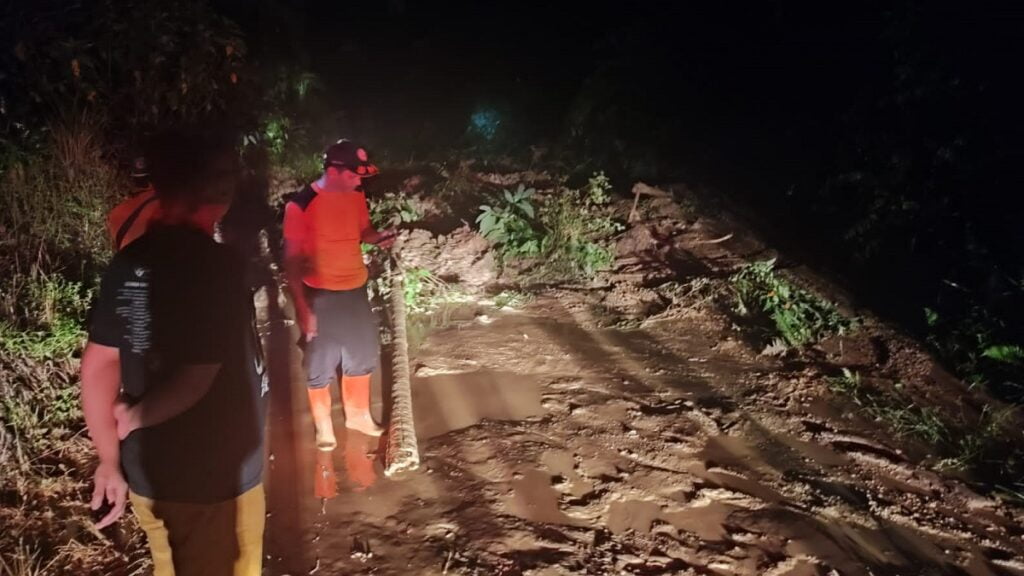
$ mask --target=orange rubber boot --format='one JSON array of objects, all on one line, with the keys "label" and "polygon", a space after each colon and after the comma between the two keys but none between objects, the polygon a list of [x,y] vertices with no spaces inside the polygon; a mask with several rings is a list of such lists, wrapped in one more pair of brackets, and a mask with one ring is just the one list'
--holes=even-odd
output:
[{"label": "orange rubber boot", "polygon": [[331,399],[329,387],[315,389],[308,389],[309,400],[316,433],[316,446],[318,450],[330,451],[337,447],[337,442],[334,433],[331,415]]},{"label": "orange rubber boot", "polygon": [[314,493],[315,497],[323,499],[329,499],[334,498],[338,494],[336,473],[333,461],[333,452],[320,450],[316,454],[314,485]]},{"label": "orange rubber boot", "polygon": [[370,412],[370,385],[371,375],[355,376],[343,375],[342,380],[342,396],[345,413],[345,423],[346,427],[370,436],[380,436],[384,430],[374,422]]},{"label": "orange rubber boot", "polygon": [[344,453],[347,477],[352,483],[353,491],[358,492],[364,491],[374,485],[377,479],[375,468],[375,456],[370,453],[379,440],[362,435],[346,434]]}]

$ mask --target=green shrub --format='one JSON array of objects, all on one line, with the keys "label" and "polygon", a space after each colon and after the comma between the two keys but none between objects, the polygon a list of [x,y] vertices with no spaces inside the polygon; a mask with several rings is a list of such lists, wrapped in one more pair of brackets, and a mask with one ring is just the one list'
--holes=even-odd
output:
[{"label": "green shrub", "polygon": [[844,317],[833,304],[791,284],[774,272],[775,259],[747,265],[732,277],[731,282],[736,298],[736,311],[743,316],[766,316],[772,326],[770,335],[788,347],[800,347],[814,343],[829,335],[845,333],[854,327],[854,322]]},{"label": "green shrub", "polygon": [[105,224],[106,213],[127,184],[102,157],[97,128],[94,119],[78,116],[54,125],[47,148],[24,156],[5,175],[4,185],[0,189],[0,261],[7,272],[0,280],[0,350],[36,359],[57,358],[72,355],[82,344],[84,319],[97,281],[95,270],[111,255]]},{"label": "green shrub", "polygon": [[[85,316],[94,291],[77,282],[67,280],[57,273],[44,274],[36,271],[34,275],[10,278],[0,283],[5,297],[14,301],[5,304],[9,307],[0,321],[0,350],[36,359],[60,358],[70,356],[81,347],[85,334],[83,327]],[[20,279],[25,281],[20,284],[16,283]]]},{"label": "green shrub", "polygon": [[514,191],[504,190],[502,195],[490,204],[481,206],[477,222],[483,236],[495,245],[502,260],[536,259],[538,265],[532,274],[549,279],[589,278],[611,266],[614,259],[610,244],[611,237],[624,228],[609,215],[610,185],[603,173],[596,173],[583,191],[570,189],[560,190],[544,198],[537,198],[535,191],[521,185]]},{"label": "green shrub", "polygon": [[[44,266],[49,263],[38,261],[51,252],[74,255],[96,260],[104,260],[111,255],[105,221],[107,211],[127,189],[127,181],[104,159],[100,139],[101,128],[96,117],[86,115],[67,118],[51,125],[49,137],[43,149],[24,155],[6,170],[0,190],[0,240],[11,240],[13,250],[21,255],[23,261],[14,263],[21,267],[16,272],[26,273],[30,261]],[[31,253],[33,259],[25,261]]]},{"label": "green shrub", "polygon": [[1024,348],[1018,345],[1006,343],[1004,339],[1011,331],[1007,323],[982,307],[975,305],[960,314],[943,315],[931,308],[924,308],[927,331],[926,340],[948,366],[971,386],[986,386],[991,393],[998,386],[998,396],[1015,400],[1024,399],[1024,390],[1019,385],[1024,367]]},{"label": "green shrub", "polygon": [[411,201],[406,192],[388,192],[378,199],[369,199],[371,222],[378,228],[382,228],[396,226],[400,224],[418,221],[423,217],[422,213]]},{"label": "green shrub", "polygon": [[545,257],[544,269],[547,274],[557,277],[593,277],[595,273],[609,268],[615,259],[609,240],[616,233],[622,230],[623,226],[610,217],[606,208],[610,201],[610,184],[601,172],[589,181],[586,191],[566,190],[549,197],[543,207],[540,216],[546,233],[542,245],[542,252]]},{"label": "green shrub", "polygon": [[477,220],[481,234],[490,242],[497,247],[500,255],[504,258],[530,257],[540,254],[544,237],[535,222],[535,212],[533,201],[535,190],[526,188],[521,183],[515,192],[504,190],[501,196],[489,205],[482,205]]}]

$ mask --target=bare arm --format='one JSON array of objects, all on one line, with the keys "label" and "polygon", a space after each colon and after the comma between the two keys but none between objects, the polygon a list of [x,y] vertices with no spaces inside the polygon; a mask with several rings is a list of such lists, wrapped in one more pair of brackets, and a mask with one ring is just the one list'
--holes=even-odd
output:
[{"label": "bare arm", "polygon": [[310,311],[308,305],[303,287],[303,277],[307,265],[305,256],[297,242],[285,239],[285,253],[284,262],[285,272],[289,288],[297,313]]},{"label": "bare arm", "polygon": [[288,203],[285,208],[284,231],[284,267],[289,289],[295,309],[296,319],[307,340],[311,340],[317,334],[316,318],[309,306],[304,287],[303,278],[308,265],[307,257],[304,251],[304,240],[307,234],[302,209],[293,203]]},{"label": "bare arm", "polygon": [[113,410],[120,391],[120,349],[89,342],[84,350],[81,365],[81,401],[87,427],[101,464],[119,464],[120,454],[114,414]]},{"label": "bare arm", "polygon": [[89,342],[84,350],[81,365],[81,400],[87,428],[99,458],[99,464],[94,475],[94,489],[90,505],[93,510],[99,510],[105,500],[113,507],[97,524],[97,528],[103,528],[115,522],[124,511],[127,494],[127,486],[120,469],[120,447],[114,410],[120,388],[120,351],[116,348]]},{"label": "bare arm", "polygon": [[123,439],[136,429],[155,426],[179,415],[196,405],[208,392],[220,368],[220,364],[200,364],[196,365],[186,365],[176,371],[170,379],[160,383],[145,395],[139,403],[131,406],[121,403],[116,407],[117,430],[118,436]]},{"label": "bare arm", "polygon": [[390,245],[389,241],[394,239],[396,232],[393,230],[378,231],[371,225],[362,231],[361,236],[361,241],[370,244],[379,245],[385,248]]},{"label": "bare arm", "polygon": [[304,287],[303,278],[307,263],[306,258],[298,242],[286,239],[285,248],[284,267],[289,289],[295,309],[296,316],[302,332],[308,340],[316,336],[317,332],[316,318],[309,306]]}]

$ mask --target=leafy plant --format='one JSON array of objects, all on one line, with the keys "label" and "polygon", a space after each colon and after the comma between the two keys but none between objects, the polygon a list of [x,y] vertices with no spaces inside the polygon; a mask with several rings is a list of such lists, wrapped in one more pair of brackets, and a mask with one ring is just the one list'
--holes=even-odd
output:
[{"label": "leafy plant", "polygon": [[611,198],[610,194],[612,187],[609,178],[605,175],[603,171],[595,172],[588,180],[586,191],[587,198],[593,205],[605,205],[609,203]]},{"label": "leafy plant", "polygon": [[616,233],[622,230],[623,226],[612,218],[605,208],[610,201],[610,184],[603,173],[597,173],[589,182],[585,190],[565,190],[550,198],[542,210],[541,219],[547,232],[542,249],[547,258],[545,268],[555,276],[588,277],[611,266],[614,259],[609,240]]},{"label": "leafy plant", "polygon": [[736,311],[743,316],[764,315],[771,321],[774,336],[790,347],[799,347],[816,342],[831,334],[842,334],[854,328],[854,322],[844,317],[833,304],[793,285],[774,272],[775,259],[747,265],[732,277],[731,282],[736,298]]},{"label": "leafy plant", "polygon": [[45,244],[56,249],[103,258],[109,251],[105,220],[107,210],[127,184],[103,158],[103,151],[100,146],[101,130],[98,119],[92,116],[67,117],[52,124],[43,148],[26,155],[6,171],[0,191],[0,225],[5,233],[23,238],[19,243]]},{"label": "leafy plant", "polygon": [[949,439],[950,432],[936,410],[929,407],[921,407],[912,402],[900,405],[887,403],[880,401],[871,401],[865,407],[865,412],[877,420],[886,423],[895,434],[902,437],[914,437],[933,445],[937,445]]},{"label": "leafy plant", "polygon": [[514,192],[506,190],[494,204],[482,206],[477,220],[482,235],[498,247],[501,258],[537,258],[539,265],[533,274],[548,278],[566,278],[591,277],[597,272],[608,268],[614,260],[610,245],[610,237],[624,228],[610,216],[606,207],[610,200],[610,185],[603,173],[596,173],[585,190],[561,190],[538,201],[536,210],[534,203],[535,190],[521,186]]},{"label": "leafy plant", "polygon": [[[404,269],[403,274],[403,286],[406,309],[409,314],[430,314],[448,306],[469,301],[469,297],[462,291],[439,278],[428,269],[419,267]],[[390,288],[380,291],[384,295],[389,294]]]},{"label": "leafy plant", "polygon": [[372,223],[378,228],[391,226],[418,221],[424,217],[422,213],[413,203],[405,192],[388,192],[378,199],[370,199],[370,214]]},{"label": "leafy plant", "polygon": [[927,341],[956,374],[972,386],[1000,387],[999,392],[1005,397],[1024,398],[1024,393],[1020,389],[1012,390],[1012,381],[1020,381],[1024,364],[1024,348],[1018,345],[1006,343],[1004,338],[1011,334],[1005,322],[980,306],[973,305],[964,312],[944,316],[929,307],[924,309],[928,332]]},{"label": "leafy plant", "polygon": [[514,192],[506,189],[496,201],[489,205],[481,205],[479,214],[476,220],[482,235],[490,242],[498,247],[500,254],[504,257],[514,257],[535,256],[540,254],[544,237],[535,224],[535,214],[533,199],[536,191],[521,184]]},{"label": "leafy plant", "polygon": [[984,349],[981,354],[983,357],[1005,363],[1019,366],[1024,364],[1024,348],[1014,345],[992,345]]},{"label": "leafy plant", "polygon": [[976,423],[968,428],[963,435],[955,439],[953,455],[942,460],[939,465],[954,469],[965,470],[986,462],[996,456],[996,465],[1008,470],[1015,469],[1014,457],[1019,459],[1020,455],[998,449],[1000,445],[1007,442],[1008,428],[1017,412],[1017,407],[1008,407],[1001,409],[993,409],[989,406],[985,406],[981,415]]},{"label": "leafy plant", "polygon": [[852,371],[845,367],[842,370],[842,376],[829,378],[827,382],[831,391],[851,397],[855,401],[860,403],[862,390],[861,385],[861,379],[859,373]]}]

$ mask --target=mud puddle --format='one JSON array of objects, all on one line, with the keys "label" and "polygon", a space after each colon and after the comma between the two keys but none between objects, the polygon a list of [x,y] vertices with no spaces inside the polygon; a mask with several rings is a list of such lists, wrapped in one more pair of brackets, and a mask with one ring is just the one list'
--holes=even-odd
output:
[{"label": "mud puddle", "polygon": [[535,379],[521,374],[485,371],[451,374],[438,374],[427,377],[414,377],[411,384],[417,437],[422,441],[452,431],[472,426],[484,419],[499,420],[519,420],[542,414],[540,387]]}]

